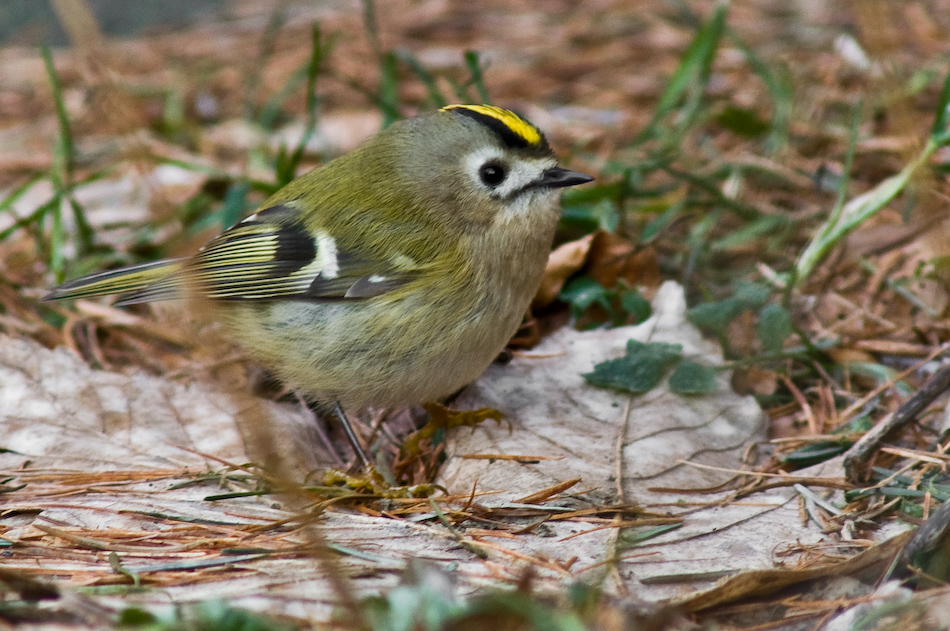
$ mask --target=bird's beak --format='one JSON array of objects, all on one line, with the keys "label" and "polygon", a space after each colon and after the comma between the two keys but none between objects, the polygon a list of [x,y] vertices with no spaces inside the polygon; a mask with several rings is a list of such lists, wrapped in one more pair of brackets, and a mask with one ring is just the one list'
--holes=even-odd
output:
[{"label": "bird's beak", "polygon": [[573,186],[593,181],[593,177],[582,173],[561,168],[562,167],[553,167],[543,172],[542,177],[535,185],[544,188],[560,188]]}]

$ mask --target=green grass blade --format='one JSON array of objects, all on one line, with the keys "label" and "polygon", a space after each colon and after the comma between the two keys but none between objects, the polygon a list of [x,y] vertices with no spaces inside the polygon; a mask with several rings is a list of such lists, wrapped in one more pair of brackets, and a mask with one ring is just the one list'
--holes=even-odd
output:
[{"label": "green grass blade", "polygon": [[950,72],[948,72],[944,80],[943,86],[937,104],[935,120],[931,130],[931,135],[938,144],[946,144],[947,139],[939,140],[950,132]]},{"label": "green grass blade", "polygon": [[57,74],[49,47],[43,46],[41,52],[45,67],[51,86],[56,111],[59,133],[54,154],[54,168],[51,174],[54,178],[54,187],[61,190],[71,182],[74,163],[74,142],[66,108],[61,84]]},{"label": "green grass blade", "polygon": [[63,198],[57,194],[51,214],[52,219],[50,237],[50,248],[48,260],[48,266],[58,283],[64,281],[65,262],[66,258],[64,253],[66,238],[63,223],[62,210]]},{"label": "green grass blade", "polygon": [[315,132],[317,123],[317,106],[319,101],[317,96],[316,87],[325,50],[321,43],[321,33],[319,25],[315,23],[312,27],[311,53],[307,69],[306,102],[306,120],[304,132],[292,153],[286,158],[277,162],[277,185],[282,186],[288,183],[296,177],[296,171],[303,156],[307,144]]},{"label": "green grass blade", "polygon": [[[477,94],[477,103],[490,104],[491,100],[484,82],[484,76],[480,56],[477,51],[467,50],[464,54],[464,60],[470,74],[470,80],[466,82],[465,87],[474,86]],[[460,98],[464,95],[460,94]]]},{"label": "green grass blade", "polygon": [[774,70],[740,38],[733,32],[729,30],[728,35],[733,44],[737,46],[753,70],[766,86],[772,98],[773,108],[769,134],[765,142],[766,149],[771,152],[777,152],[787,144],[794,103],[794,92],[790,74],[784,66]]},{"label": "green grass blade", "polygon": [[84,254],[90,250],[93,244],[95,237],[94,229],[88,220],[85,214],[85,210],[74,196],[70,195],[66,198],[74,217],[76,229],[76,233],[78,240],[77,246],[78,254]]},{"label": "green grass blade", "polygon": [[376,57],[382,57],[382,47],[380,37],[376,10],[374,0],[362,0],[362,14],[364,26],[366,30],[368,39],[371,49]]},{"label": "green grass blade", "polygon": [[16,188],[0,201],[0,213],[7,212],[13,217],[13,224],[0,232],[0,241],[4,240],[12,234],[23,227],[24,224],[30,221],[33,214],[26,218],[22,218],[17,217],[13,210],[13,205],[35,185],[40,181],[46,177],[42,174],[34,174],[25,182]]},{"label": "green grass blade", "polygon": [[398,60],[394,52],[388,52],[381,58],[381,70],[379,94],[379,102],[383,115],[383,128],[387,127],[394,122],[402,118],[398,106],[399,99],[398,92]]},{"label": "green grass blade", "polygon": [[634,144],[639,144],[649,139],[668,135],[660,133],[660,129],[663,119],[676,110],[682,107],[684,114],[675,126],[681,131],[691,124],[697,113],[703,86],[707,83],[713,61],[724,31],[728,7],[727,3],[719,3],[710,19],[699,29],[695,37],[683,55],[681,61],[671,77],[655,108],[651,120],[640,135],[634,140]]}]

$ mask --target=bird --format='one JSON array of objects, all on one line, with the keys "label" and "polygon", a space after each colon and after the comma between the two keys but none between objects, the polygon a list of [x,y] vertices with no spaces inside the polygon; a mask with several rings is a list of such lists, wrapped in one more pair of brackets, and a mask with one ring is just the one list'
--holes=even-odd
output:
[{"label": "bird", "polygon": [[519,326],[540,283],[560,215],[560,190],[594,180],[590,175],[562,168],[541,129],[511,110],[484,104],[455,104],[390,124],[352,151],[298,177],[274,193],[254,213],[218,235],[190,257],[162,260],[97,273],[60,284],[44,300],[60,300],[119,294],[118,305],[195,297],[249,355],[308,400],[335,409],[362,464],[370,463],[343,410],[413,405],[438,400],[473,382],[500,353]]}]

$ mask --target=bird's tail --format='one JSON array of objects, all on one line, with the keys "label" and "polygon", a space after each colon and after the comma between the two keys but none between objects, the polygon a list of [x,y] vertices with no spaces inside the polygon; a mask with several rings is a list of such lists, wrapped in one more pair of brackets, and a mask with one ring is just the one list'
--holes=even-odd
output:
[{"label": "bird's tail", "polygon": [[93,274],[69,281],[54,288],[42,299],[47,301],[82,298],[120,294],[120,300],[115,304],[122,305],[178,298],[182,297],[183,275],[179,273],[184,267],[186,259],[167,259]]}]

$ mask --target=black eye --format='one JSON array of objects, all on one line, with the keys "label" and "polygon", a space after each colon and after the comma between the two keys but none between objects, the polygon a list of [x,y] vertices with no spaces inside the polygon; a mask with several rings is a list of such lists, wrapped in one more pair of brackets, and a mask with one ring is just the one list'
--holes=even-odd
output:
[{"label": "black eye", "polygon": [[502,165],[490,162],[483,165],[479,171],[479,175],[482,181],[487,185],[493,187],[503,182],[507,174],[506,168]]}]

